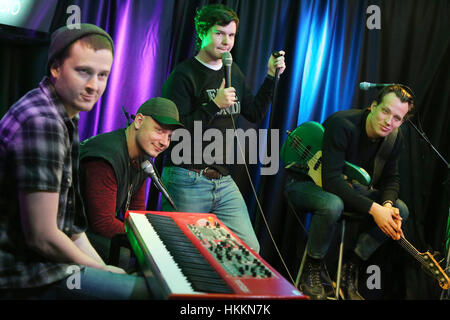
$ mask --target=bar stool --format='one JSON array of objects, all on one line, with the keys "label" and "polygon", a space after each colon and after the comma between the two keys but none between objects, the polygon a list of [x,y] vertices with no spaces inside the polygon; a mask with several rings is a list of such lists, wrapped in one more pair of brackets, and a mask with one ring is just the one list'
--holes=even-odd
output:
[{"label": "bar stool", "polygon": [[[360,221],[366,218],[364,215],[359,213],[344,211],[339,218],[338,223],[340,225],[339,246],[338,267],[337,265],[336,280],[335,299],[339,301],[339,295],[341,283],[342,267],[344,247],[344,243],[346,226],[346,222],[355,221]],[[306,259],[307,250],[306,249],[306,244],[305,247],[299,269],[297,275],[295,283],[295,287],[299,288],[298,287],[301,275],[303,271],[304,266]],[[299,221],[300,220],[291,201],[289,199],[285,191],[284,195],[291,210]],[[307,234],[308,233],[303,225],[302,226]],[[307,213],[306,211],[302,213]]]},{"label": "bar stool", "polygon": [[344,211],[338,221],[341,227],[340,230],[339,254],[338,261],[338,266],[336,274],[336,294],[335,296],[336,300],[339,300],[339,296],[341,281],[342,267],[344,247],[344,240],[345,234],[346,222],[356,221],[360,221],[366,218],[364,215],[359,213]]}]

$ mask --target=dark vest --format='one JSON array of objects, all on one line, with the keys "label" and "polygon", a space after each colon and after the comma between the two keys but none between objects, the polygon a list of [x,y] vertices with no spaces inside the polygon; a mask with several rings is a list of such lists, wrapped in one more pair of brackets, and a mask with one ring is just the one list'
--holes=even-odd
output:
[{"label": "dark vest", "polygon": [[[133,167],[130,162],[126,140],[125,129],[119,129],[111,132],[100,134],[83,141],[80,146],[81,179],[82,195],[89,190],[83,190],[85,185],[84,180],[85,176],[83,168],[83,162],[95,158],[100,158],[105,160],[113,167],[117,182],[116,208],[115,213],[116,217],[123,221],[128,197],[128,191],[131,185],[131,196],[135,195],[142,185],[147,177],[143,170],[139,170]],[[144,157],[138,162],[141,163],[149,157]]]}]

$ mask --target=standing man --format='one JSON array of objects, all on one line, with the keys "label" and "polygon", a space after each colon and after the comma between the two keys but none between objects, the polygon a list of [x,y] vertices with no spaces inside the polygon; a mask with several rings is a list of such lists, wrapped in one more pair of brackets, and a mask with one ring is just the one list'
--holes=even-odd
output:
[{"label": "standing man", "polygon": [[398,162],[403,142],[402,136],[399,132],[387,157],[375,188],[368,188],[354,181],[347,181],[343,172],[346,161],[363,168],[372,176],[374,172],[374,160],[380,147],[386,138],[394,133],[409,116],[414,104],[412,95],[399,85],[393,85],[383,89],[369,108],[362,110],[355,109],[340,111],[327,118],[323,125],[325,129],[322,148],[322,179],[323,189],[318,186],[304,173],[291,171],[286,186],[286,192],[291,202],[299,209],[313,213],[306,246],[307,254],[304,270],[300,280],[300,290],[314,299],[326,299],[325,292],[320,275],[323,271],[323,260],[329,248],[337,222],[343,210],[360,213],[373,218],[370,227],[359,233],[355,247],[348,250],[344,254],[342,277],[342,289],[345,299],[360,300],[364,298],[359,294],[357,283],[359,266],[364,261],[368,260],[384,241],[390,238],[397,240],[402,236],[402,221],[406,220],[409,214],[408,208],[398,197],[400,185]]},{"label": "standing man", "polygon": [[[284,54],[282,50],[278,58],[271,56],[268,62],[268,73],[256,96],[251,92],[239,67],[233,62],[231,77],[231,87],[225,88],[225,77],[221,54],[232,51],[239,24],[239,19],[233,10],[223,5],[207,5],[197,12],[195,19],[197,37],[196,41],[198,54],[182,63],[175,68],[164,85],[162,92],[163,96],[174,101],[179,109],[181,122],[190,133],[191,139],[191,157],[188,163],[175,164],[173,156],[169,154],[161,177],[180,212],[209,212],[213,213],[255,251],[259,252],[259,244],[251,223],[245,202],[237,186],[230,175],[229,168],[226,164],[227,154],[225,139],[221,156],[216,153],[215,158],[221,159],[211,164],[204,163],[203,152],[207,143],[204,142],[200,150],[195,150],[194,145],[194,126],[201,126],[202,133],[208,129],[219,130],[225,138],[226,129],[233,129],[233,121],[241,114],[250,122],[259,122],[267,112],[273,93],[275,69],[280,68],[280,75],[285,69]],[[172,210],[167,201],[163,201],[163,207],[167,212]],[[200,164],[193,161],[197,158],[202,159]]]},{"label": "standing man", "polygon": [[112,132],[101,134],[83,141],[80,145],[80,173],[81,193],[85,203],[90,231],[99,236],[110,239],[116,234],[125,232],[124,227],[124,214],[128,209],[137,210],[145,210],[145,182],[147,175],[140,167],[142,162],[151,158],[155,158],[169,146],[172,133],[176,128],[182,127],[176,105],[170,100],[158,97],[150,99],[141,105],[137,112],[133,123],[125,129],[119,129]]},{"label": "standing man", "polygon": [[[79,195],[78,174],[78,114],[82,111],[90,111],[104,92],[113,61],[114,46],[111,37],[102,29],[90,24],[81,24],[78,29],[60,28],[52,34],[48,60],[49,76],[44,78],[36,89],[29,92],[12,106],[0,122],[0,297],[5,298],[93,299],[98,298],[111,299],[148,298],[148,292],[143,278],[124,274],[123,270],[113,266],[106,265],[94,249],[85,235],[86,219],[82,202]],[[69,285],[69,275],[78,280]]]}]

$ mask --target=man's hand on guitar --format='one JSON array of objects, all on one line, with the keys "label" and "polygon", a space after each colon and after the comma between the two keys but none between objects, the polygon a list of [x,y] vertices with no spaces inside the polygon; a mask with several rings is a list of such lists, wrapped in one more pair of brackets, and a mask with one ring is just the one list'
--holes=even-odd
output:
[{"label": "man's hand on guitar", "polygon": [[382,206],[375,202],[374,202],[369,212],[373,217],[375,222],[382,231],[393,239],[398,240],[404,236],[401,227],[402,223],[402,219],[399,212],[398,208],[395,208],[389,205]]}]

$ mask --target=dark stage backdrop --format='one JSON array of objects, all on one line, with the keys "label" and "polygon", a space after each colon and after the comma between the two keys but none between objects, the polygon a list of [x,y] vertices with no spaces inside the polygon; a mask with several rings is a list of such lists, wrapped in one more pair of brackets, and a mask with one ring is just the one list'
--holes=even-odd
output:
[{"label": "dark stage backdrop", "polygon": [[[226,1],[124,0],[59,0],[50,32],[64,25],[71,14],[66,11],[71,4],[81,8],[81,22],[93,23],[107,30],[113,37],[116,48],[114,63],[107,90],[92,112],[80,114],[80,139],[126,126],[126,120],[121,107],[133,115],[145,100],[159,95],[164,82],[175,65],[194,54],[194,17],[197,8],[208,3],[223,2],[235,9],[240,17],[240,25],[232,55],[247,77],[248,83],[256,92],[266,73],[266,63],[272,51],[282,49],[286,51],[287,69],[279,81],[277,98],[265,119],[260,124],[252,124],[241,118],[237,124],[244,129],[278,129],[281,144],[286,137],[285,131],[293,129],[303,122],[310,120],[321,122],[330,114],[342,109],[367,107],[376,94],[375,90],[362,92],[357,89],[359,82],[401,83],[410,86],[416,95],[417,114],[413,121],[417,126],[420,122],[429,139],[446,160],[449,156],[450,52],[449,22],[450,0],[370,0],[327,1],[323,0],[230,0]],[[433,248],[443,253],[448,212],[448,171],[443,162],[408,123],[401,128],[407,139],[401,165],[402,190],[400,195],[410,208],[410,219],[405,225],[406,237],[421,251]],[[244,168],[238,165],[233,174],[245,198],[262,246],[262,256],[288,278],[296,276],[304,244],[304,232],[295,218],[288,210],[282,195],[286,175],[280,162],[278,174],[271,176],[260,176],[260,165],[249,165],[250,175],[262,207],[265,219],[259,210]],[[382,277],[382,289],[368,290],[365,285],[368,275],[363,270],[360,281],[363,294],[373,299],[436,299],[441,294],[438,285],[422,271],[416,262],[395,243],[390,240],[367,263],[380,266]],[[39,40],[1,39],[0,116],[28,90],[37,86],[44,74],[49,37]],[[369,29],[365,22],[374,18],[373,11],[366,12],[371,4],[379,9],[380,29]],[[150,187],[148,209],[159,209],[159,195]],[[334,260],[335,247],[329,253],[330,262]],[[280,251],[284,264],[278,254],[274,241]],[[159,158],[157,168],[163,169]],[[264,221],[268,223],[272,238]]]}]

